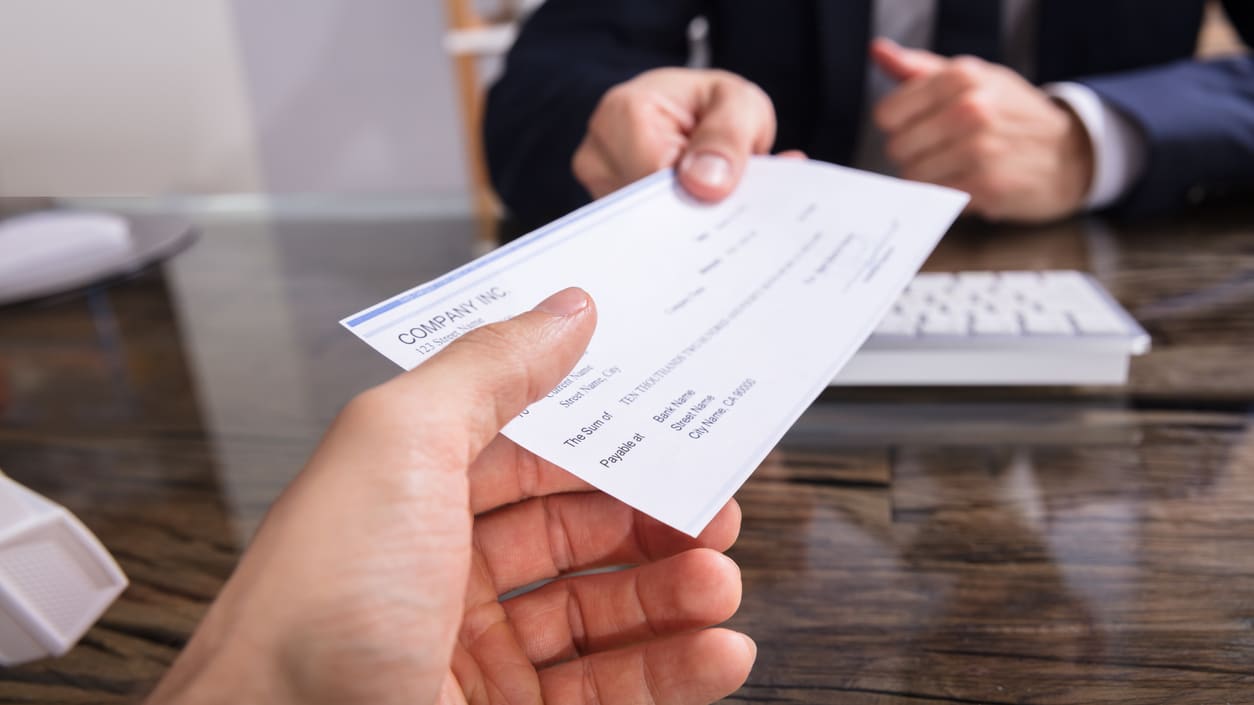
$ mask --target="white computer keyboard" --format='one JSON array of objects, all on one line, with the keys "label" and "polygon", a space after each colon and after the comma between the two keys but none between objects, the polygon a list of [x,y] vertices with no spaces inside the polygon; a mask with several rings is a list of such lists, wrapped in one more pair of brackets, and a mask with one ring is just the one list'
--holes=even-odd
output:
[{"label": "white computer keyboard", "polygon": [[1087,275],[1074,271],[919,273],[864,346],[831,383],[835,385],[1107,385],[1125,383],[1130,356],[1148,351],[1150,337],[1101,285]]}]

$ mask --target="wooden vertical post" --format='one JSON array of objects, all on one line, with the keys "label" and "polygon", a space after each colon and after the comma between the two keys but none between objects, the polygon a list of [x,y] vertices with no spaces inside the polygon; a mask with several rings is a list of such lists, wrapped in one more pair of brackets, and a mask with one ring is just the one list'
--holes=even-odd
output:
[{"label": "wooden vertical post", "polygon": [[[500,209],[492,189],[487,170],[482,137],[483,96],[478,67],[478,57],[471,54],[460,54],[452,56],[460,100],[463,132],[467,156],[467,167],[471,182],[473,203],[480,239],[485,246],[495,243],[495,231]],[[446,9],[449,26],[454,29],[472,29],[481,27],[485,24],[473,7],[471,0],[446,0]]]}]

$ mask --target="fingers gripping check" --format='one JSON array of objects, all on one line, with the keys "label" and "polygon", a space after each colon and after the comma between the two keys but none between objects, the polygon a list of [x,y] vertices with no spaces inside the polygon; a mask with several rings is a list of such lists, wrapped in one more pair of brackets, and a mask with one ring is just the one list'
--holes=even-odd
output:
[{"label": "fingers gripping check", "polygon": [[595,327],[595,308],[587,294],[580,289],[567,289],[547,299],[533,310],[512,319],[477,329],[457,340],[426,363],[375,391],[410,395],[414,401],[441,406],[443,413],[430,419],[429,428],[422,430],[428,443],[439,443],[445,452],[459,453],[457,467],[466,467],[495,438],[502,427],[557,384],[568,373],[585,350]]}]

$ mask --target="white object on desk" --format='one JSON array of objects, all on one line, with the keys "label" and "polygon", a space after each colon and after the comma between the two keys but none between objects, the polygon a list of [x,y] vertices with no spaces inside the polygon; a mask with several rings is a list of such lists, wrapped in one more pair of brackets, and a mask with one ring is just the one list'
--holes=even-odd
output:
[{"label": "white object on desk", "polygon": [[20,292],[51,293],[88,283],[95,279],[100,271],[113,269],[126,262],[131,253],[131,241],[127,221],[119,216],[96,212],[46,211],[19,215],[0,221],[0,301]]},{"label": "white object on desk", "polygon": [[106,550],[89,530],[66,509],[42,497],[0,474],[0,666],[10,666],[50,656],[58,656],[68,651],[97,620],[128,584],[125,576]]},{"label": "white object on desk", "polygon": [[55,294],[87,286],[103,280],[128,274],[177,251],[192,241],[194,233],[187,223],[178,218],[157,216],[127,218],[110,213],[91,211],[56,210],[28,213],[0,220],[0,305]]},{"label": "white object on desk", "polygon": [[1075,271],[919,273],[862,348],[832,382],[832,386],[1027,385],[1120,385],[1126,381],[1130,357],[1149,350],[1150,337],[1136,322],[1092,277]]}]

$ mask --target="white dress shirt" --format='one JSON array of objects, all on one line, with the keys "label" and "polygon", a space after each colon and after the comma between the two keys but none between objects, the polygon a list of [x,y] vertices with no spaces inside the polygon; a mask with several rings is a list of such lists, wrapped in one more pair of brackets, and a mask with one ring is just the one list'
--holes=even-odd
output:
[{"label": "white dress shirt", "polygon": [[[1063,82],[1044,86],[1043,90],[1053,98],[1066,104],[1077,116],[1084,126],[1093,147],[1094,165],[1093,179],[1085,202],[1087,209],[1098,209],[1111,204],[1125,194],[1141,174],[1144,164],[1146,148],[1139,130],[1121,113],[1103,101],[1094,91],[1079,83]],[[872,35],[888,38],[906,47],[930,48],[936,12],[936,0],[875,0]],[[1037,11],[1039,0],[1003,0],[1002,25],[1002,41],[1005,64],[1031,80],[1035,73]],[[868,67],[867,86],[867,113],[864,117],[855,163],[861,168],[892,174],[895,170],[884,153],[884,137],[869,118],[871,108],[896,87],[896,83],[873,64]]]}]

